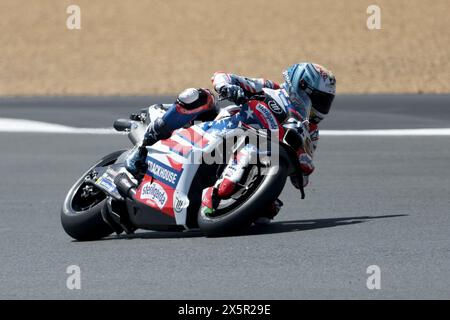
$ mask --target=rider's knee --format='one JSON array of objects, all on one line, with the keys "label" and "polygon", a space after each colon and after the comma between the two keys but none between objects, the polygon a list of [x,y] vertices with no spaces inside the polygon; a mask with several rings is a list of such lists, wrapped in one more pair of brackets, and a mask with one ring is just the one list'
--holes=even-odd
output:
[{"label": "rider's knee", "polygon": [[211,110],[215,109],[215,99],[213,94],[207,89],[199,88],[200,89],[190,88],[185,90],[179,94],[175,103],[178,112],[182,114],[199,114]]}]

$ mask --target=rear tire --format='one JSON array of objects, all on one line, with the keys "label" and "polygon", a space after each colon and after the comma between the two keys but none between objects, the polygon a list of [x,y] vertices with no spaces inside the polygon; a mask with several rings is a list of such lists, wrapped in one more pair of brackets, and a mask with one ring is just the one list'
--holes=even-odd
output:
[{"label": "rear tire", "polygon": [[113,231],[109,225],[103,220],[101,212],[106,200],[106,195],[104,200],[98,199],[92,203],[93,205],[87,209],[83,209],[77,208],[78,204],[76,195],[79,193],[80,189],[84,185],[84,178],[90,171],[96,167],[109,165],[115,162],[119,156],[125,152],[125,150],[121,150],[110,154],[104,157],[92,166],[78,179],[69,191],[64,201],[61,212],[61,223],[66,233],[73,238],[80,241],[97,240],[110,235]]},{"label": "rear tire", "polygon": [[216,217],[209,217],[199,211],[198,216],[198,224],[201,230],[205,235],[210,237],[237,234],[247,229],[259,216],[267,204],[276,200],[283,190],[287,177],[287,167],[282,163],[278,166],[270,167],[267,175],[263,179],[257,190],[243,203],[239,206],[224,214]]}]

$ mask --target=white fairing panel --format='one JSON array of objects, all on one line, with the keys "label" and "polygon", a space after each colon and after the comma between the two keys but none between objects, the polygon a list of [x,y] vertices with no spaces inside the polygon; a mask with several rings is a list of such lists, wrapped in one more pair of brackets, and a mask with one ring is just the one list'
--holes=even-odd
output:
[{"label": "white fairing panel", "polygon": [[[166,205],[172,206],[177,225],[182,225],[186,227],[187,209],[189,202],[188,196],[191,184],[203,159],[203,154],[208,150],[212,149],[222,142],[222,138],[217,136],[212,135],[202,130],[200,126],[195,125],[187,129],[179,129],[175,131],[171,138],[159,142],[148,148],[148,156],[153,159],[166,166],[176,169],[180,174],[175,189],[168,190],[168,193],[171,193],[172,202]],[[188,129],[192,136],[201,136],[204,141],[207,141],[207,145],[201,146],[186,138],[186,133]],[[190,150],[187,155],[180,154],[174,151],[173,145],[176,145],[175,149],[182,148],[185,150]]]},{"label": "white fairing panel", "polygon": [[[241,131],[230,130],[220,133],[213,131],[204,131],[201,124],[185,128],[181,128],[175,131],[171,137],[165,140],[161,140],[151,146],[147,147],[148,151],[147,163],[149,166],[150,175],[154,177],[158,185],[163,185],[164,192],[164,204],[161,210],[166,213],[173,213],[177,225],[181,225],[186,227],[187,215],[187,209],[189,205],[189,201],[188,196],[191,185],[200,165],[205,161],[204,154],[210,152],[220,144],[222,143],[224,134],[227,136],[240,134]],[[161,108],[157,106],[149,106],[148,114],[149,120],[153,121],[163,116],[167,108]],[[236,113],[240,108],[236,106],[230,106],[222,110],[220,117],[224,119]],[[172,179],[166,179],[169,175]],[[138,191],[138,197],[141,197]]]}]

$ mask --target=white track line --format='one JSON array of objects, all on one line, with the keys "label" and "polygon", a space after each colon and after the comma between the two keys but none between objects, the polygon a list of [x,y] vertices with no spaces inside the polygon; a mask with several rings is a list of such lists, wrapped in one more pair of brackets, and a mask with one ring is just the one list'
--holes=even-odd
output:
[{"label": "white track line", "polygon": [[450,128],[435,128],[431,129],[394,129],[360,130],[320,130],[319,135],[324,136],[450,136]]},{"label": "white track line", "polygon": [[79,128],[56,124],[44,122],[28,120],[20,119],[0,118],[0,132],[21,133],[53,133],[76,134],[122,134],[111,128]]},{"label": "white track line", "polygon": [[[4,118],[0,118],[0,132],[19,133],[52,133],[75,134],[124,134],[114,130],[113,128],[79,128],[68,126],[44,122],[20,119]],[[450,128],[437,128],[433,129],[402,129],[356,130],[320,130],[320,135],[323,136],[450,136]]]}]

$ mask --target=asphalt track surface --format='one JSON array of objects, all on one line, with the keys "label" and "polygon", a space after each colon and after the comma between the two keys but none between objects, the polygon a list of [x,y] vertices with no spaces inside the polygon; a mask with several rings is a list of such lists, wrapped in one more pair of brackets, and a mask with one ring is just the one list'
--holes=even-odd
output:
[{"label": "asphalt track surface", "polygon": [[[125,136],[0,132],[0,217],[0,298],[55,299],[131,299],[335,299],[340,298],[377,299],[450,298],[450,140],[449,136],[401,137],[323,136],[316,157],[317,171],[303,201],[294,187],[287,185],[281,197],[285,206],[270,227],[253,227],[243,236],[211,239],[203,237],[199,232],[171,233],[143,231],[131,237],[114,237],[92,242],[77,242],[68,237],[61,228],[59,214],[62,201],[70,186],[89,165],[103,155],[130,145]],[[329,129],[450,128],[450,95],[390,96],[338,96],[336,107],[322,127]],[[108,98],[0,98],[0,118],[30,119],[79,127],[108,127],[116,117],[124,117],[134,109],[159,100],[142,97],[112,97]],[[82,290],[68,290],[66,286],[66,267],[77,264],[81,269]],[[366,286],[369,265],[378,265],[381,270],[381,290],[369,290]]]}]

